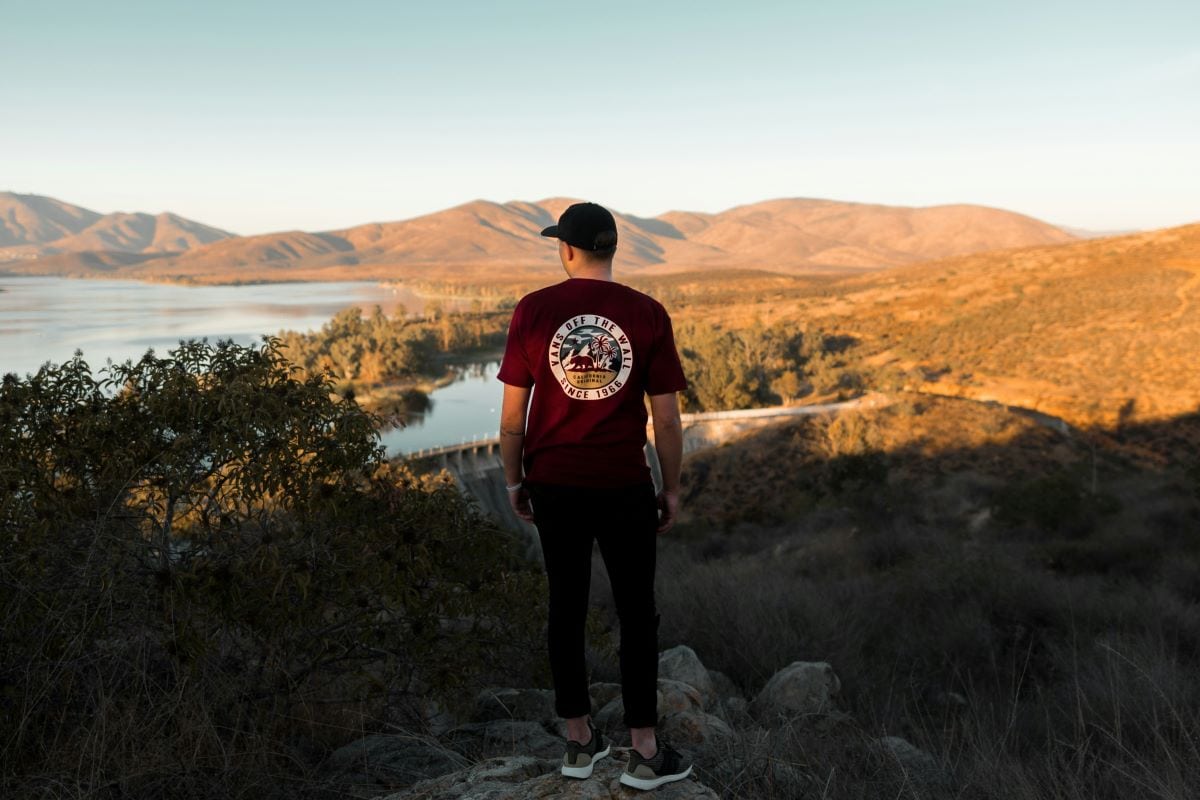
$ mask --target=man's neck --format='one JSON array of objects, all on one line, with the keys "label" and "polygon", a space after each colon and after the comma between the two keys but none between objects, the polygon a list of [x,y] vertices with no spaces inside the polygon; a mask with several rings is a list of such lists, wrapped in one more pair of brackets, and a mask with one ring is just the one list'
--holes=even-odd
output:
[{"label": "man's neck", "polygon": [[609,281],[613,281],[611,265],[606,267],[589,267],[576,270],[574,274],[568,273],[569,278],[579,278]]}]

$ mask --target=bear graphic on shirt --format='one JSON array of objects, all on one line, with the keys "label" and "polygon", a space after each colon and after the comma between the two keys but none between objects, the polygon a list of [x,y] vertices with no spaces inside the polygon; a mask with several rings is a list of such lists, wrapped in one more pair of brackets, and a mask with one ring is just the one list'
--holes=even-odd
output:
[{"label": "bear graphic on shirt", "polygon": [[551,368],[562,390],[573,399],[594,400],[612,396],[626,384],[632,365],[632,346],[621,328],[606,317],[595,315],[581,315],[564,322],[552,338],[548,354]]}]

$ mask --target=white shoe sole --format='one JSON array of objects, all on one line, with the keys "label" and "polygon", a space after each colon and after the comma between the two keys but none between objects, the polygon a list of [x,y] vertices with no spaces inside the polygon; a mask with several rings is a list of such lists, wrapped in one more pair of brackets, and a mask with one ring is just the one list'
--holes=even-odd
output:
[{"label": "white shoe sole", "polygon": [[596,762],[610,755],[610,745],[606,745],[604,749],[595,754],[588,765],[581,767],[571,767],[564,765],[561,768],[562,775],[569,777],[581,779],[586,778],[591,776]]},{"label": "white shoe sole", "polygon": [[620,777],[620,783],[624,785],[643,790],[653,789],[666,783],[681,780],[689,776],[692,770],[692,766],[690,765],[685,771],[679,774],[669,775],[651,779],[637,778],[624,771]]}]

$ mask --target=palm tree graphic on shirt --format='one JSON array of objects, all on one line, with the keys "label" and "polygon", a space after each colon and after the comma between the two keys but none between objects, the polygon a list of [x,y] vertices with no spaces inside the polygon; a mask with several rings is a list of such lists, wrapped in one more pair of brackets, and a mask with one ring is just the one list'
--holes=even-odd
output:
[{"label": "palm tree graphic on shirt", "polygon": [[580,326],[565,338],[559,357],[566,370],[569,382],[580,388],[596,388],[609,384],[615,377],[621,366],[621,352],[613,338],[605,329],[597,326]]}]

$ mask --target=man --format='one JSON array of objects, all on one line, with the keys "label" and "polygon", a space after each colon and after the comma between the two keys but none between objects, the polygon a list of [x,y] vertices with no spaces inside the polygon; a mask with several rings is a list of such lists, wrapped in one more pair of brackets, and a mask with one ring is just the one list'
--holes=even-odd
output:
[{"label": "man", "polygon": [[[591,722],[584,644],[593,540],[598,544],[610,579],[620,626],[620,663],[625,725],[630,728],[632,747],[621,783],[647,790],[690,775],[691,762],[655,735],[659,615],[654,600],[656,535],[670,531],[678,511],[682,433],[676,393],[687,387],[675,346],[670,317],[658,301],[612,280],[612,262],[618,240],[615,222],[609,211],[591,202],[571,205],[542,235],[557,238],[560,259],[568,279],[524,296],[514,310],[499,378],[505,383],[501,419],[501,450],[510,502],[518,516],[537,525],[549,586],[548,644],[557,713],[566,719],[568,740],[561,773],[576,778],[590,777],[595,762],[609,755],[610,748]],[[663,486],[657,497],[644,453],[646,418],[645,395],[649,395]]]}]

